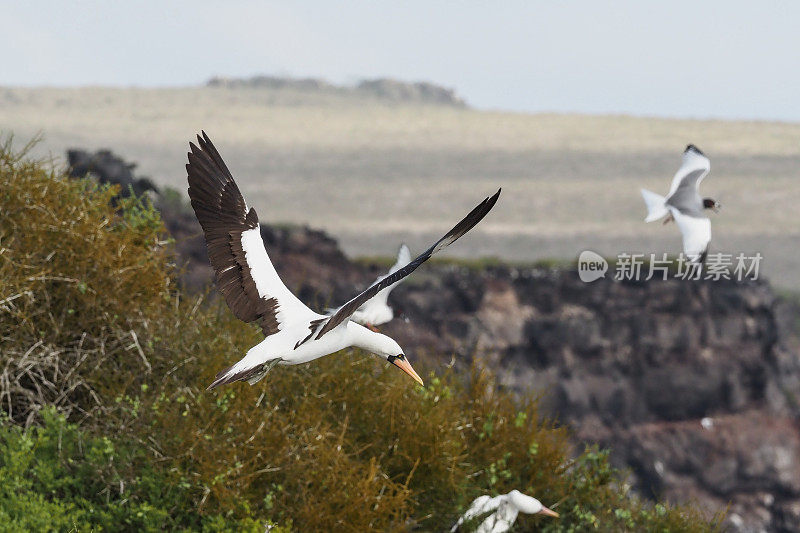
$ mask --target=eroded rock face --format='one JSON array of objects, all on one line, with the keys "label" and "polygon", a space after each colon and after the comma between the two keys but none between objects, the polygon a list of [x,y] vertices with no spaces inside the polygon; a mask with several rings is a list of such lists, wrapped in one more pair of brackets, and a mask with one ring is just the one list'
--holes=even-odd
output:
[{"label": "eroded rock face", "polygon": [[[453,267],[427,267],[433,271],[423,283],[400,286],[389,300],[406,310],[412,324],[428,324],[461,365],[480,356],[498,373],[502,386],[543,391],[543,407],[574,428],[577,439],[611,447],[616,465],[632,469],[631,483],[644,495],[700,504],[713,513],[731,504],[729,524],[734,531],[798,531],[800,503],[800,345],[792,331],[800,312],[778,302],[766,283],[654,281],[647,283],[623,283],[604,279],[589,285],[579,281],[575,272],[529,269],[497,268],[479,272]],[[405,324],[393,323],[386,326],[404,347],[423,339]]]}]

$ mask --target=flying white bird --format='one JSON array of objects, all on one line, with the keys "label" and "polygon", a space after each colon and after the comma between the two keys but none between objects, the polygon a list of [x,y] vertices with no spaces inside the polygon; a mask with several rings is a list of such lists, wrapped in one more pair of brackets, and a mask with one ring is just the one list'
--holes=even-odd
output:
[{"label": "flying white bird", "polygon": [[666,197],[644,189],[640,189],[648,211],[645,222],[649,222],[666,217],[664,223],[674,220],[682,233],[684,254],[693,262],[704,262],[708,249],[708,245],[711,239],[711,221],[704,213],[704,209],[710,209],[717,213],[721,205],[711,198],[702,198],[699,194],[699,184],[710,171],[710,161],[696,146],[689,144],[683,153],[682,164],[673,179],[670,190]]},{"label": "flying white bird", "polygon": [[[353,313],[351,320],[368,327],[376,331],[375,326],[381,325],[390,321],[394,318],[394,313],[392,308],[388,304],[388,298],[389,294],[399,283],[399,281],[386,287],[380,291],[372,298],[366,302]],[[381,281],[386,277],[394,273],[407,265],[411,262],[410,250],[405,244],[401,244],[397,254],[397,258],[395,263],[386,275],[380,276],[376,279],[375,284]]]},{"label": "flying white bird", "polygon": [[245,380],[252,384],[258,381],[276,364],[291,365],[305,363],[353,345],[385,358],[421,384],[422,380],[413,369],[397,342],[387,336],[364,327],[350,320],[354,312],[370,299],[408,275],[434,254],[451,244],[477,224],[495,205],[501,190],[485,199],[443,237],[405,266],[376,282],[332,313],[323,315],[314,312],[301,302],[282,282],[270,260],[261,237],[256,210],[247,206],[229,170],[204,131],[197,139],[198,145],[190,144],[187,168],[191,204],[204,232],[210,262],[215,272],[216,284],[234,315],[245,322],[255,322],[259,324],[266,338],[248,351],[242,359],[229,368],[219,373],[209,388],[232,382]]},{"label": "flying white bird", "polygon": [[503,533],[508,531],[516,520],[519,513],[532,514],[542,514],[553,517],[558,518],[559,514],[544,506],[540,501],[517,490],[513,490],[507,494],[492,498],[486,495],[476,498],[465,513],[451,529],[451,533],[455,533],[464,522],[471,520],[487,512],[493,512],[476,528],[475,533]]}]

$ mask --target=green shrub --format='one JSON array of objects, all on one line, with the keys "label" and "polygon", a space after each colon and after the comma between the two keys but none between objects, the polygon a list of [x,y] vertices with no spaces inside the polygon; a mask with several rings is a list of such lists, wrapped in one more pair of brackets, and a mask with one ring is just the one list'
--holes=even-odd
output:
[{"label": "green shrub", "polygon": [[[0,527],[12,531],[122,530],[141,531],[249,531],[261,533],[265,526],[253,517],[233,519],[217,514],[198,515],[194,510],[190,486],[171,483],[164,471],[144,456],[147,452],[139,447],[126,444],[124,440],[90,436],[49,408],[42,412],[42,425],[25,431],[17,426],[5,424],[0,429]],[[133,478],[121,474],[130,462],[142,464]]]},{"label": "green shrub", "polygon": [[6,149],[0,157],[0,345],[3,373],[0,380],[0,403],[4,412],[2,476],[9,479],[0,517],[22,529],[221,529],[253,528],[268,518],[299,531],[446,531],[476,495],[520,489],[562,513],[561,520],[522,516],[517,530],[580,531],[706,531],[718,529],[719,518],[710,522],[689,508],[646,505],[629,495],[603,452],[591,449],[573,455],[566,430],[539,416],[535,395],[516,396],[495,386],[490,372],[475,369],[468,375],[432,372],[424,389],[380,359],[353,349],[298,367],[277,367],[258,385],[236,384],[209,392],[204,389],[218,371],[239,359],[261,337],[257,329],[237,321],[221,303],[180,294],[174,287],[169,245],[153,206],[135,197],[110,206],[114,191],[83,180],[71,181],[43,164],[16,156]]}]

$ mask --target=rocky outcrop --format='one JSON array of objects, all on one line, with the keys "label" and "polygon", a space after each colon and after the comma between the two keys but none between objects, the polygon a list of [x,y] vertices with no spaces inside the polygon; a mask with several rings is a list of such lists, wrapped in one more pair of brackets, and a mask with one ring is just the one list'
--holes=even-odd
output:
[{"label": "rocky outcrop", "polygon": [[92,153],[84,150],[76,149],[70,149],[67,153],[70,177],[77,177],[92,176],[100,183],[116,184],[120,186],[120,195],[127,196],[132,191],[137,196],[149,191],[157,192],[157,187],[148,177],[135,177],[134,172],[136,164],[126,162],[108,150],[100,150]]},{"label": "rocky outcrop", "polygon": [[358,83],[355,88],[356,93],[368,94],[383,99],[399,102],[414,102],[461,107],[466,107],[465,101],[456,95],[455,91],[429,82],[406,82],[389,78],[377,78],[379,79],[364,80]]},{"label": "rocky outcrop", "polygon": [[371,98],[396,103],[416,103],[457,107],[462,108],[466,107],[466,102],[456,94],[454,89],[447,88],[430,82],[408,82],[390,78],[364,79],[353,86],[345,85],[336,85],[318,78],[299,78],[259,75],[247,78],[213,77],[206,84],[210,87],[291,90],[305,93],[336,94],[361,98]]}]

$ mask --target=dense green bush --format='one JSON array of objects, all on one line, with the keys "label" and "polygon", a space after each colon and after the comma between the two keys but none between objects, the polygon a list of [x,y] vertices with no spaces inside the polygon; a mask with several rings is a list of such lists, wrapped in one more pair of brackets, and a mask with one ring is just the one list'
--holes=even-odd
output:
[{"label": "dense green bush", "polygon": [[[147,531],[177,530],[206,531],[263,531],[263,524],[253,516],[233,520],[218,514],[197,515],[191,493],[186,485],[173,483],[161,468],[149,461],[146,450],[120,439],[90,435],[69,423],[51,408],[42,411],[42,426],[30,428],[27,432],[12,424],[4,424],[0,429],[0,529],[12,531],[126,530]],[[120,473],[131,461],[141,465],[134,477],[128,478]]]},{"label": "dense green bush", "polygon": [[594,530],[710,531],[719,527],[691,509],[645,505],[629,495],[602,451],[592,449],[571,453],[567,432],[539,416],[534,395],[519,397],[495,388],[490,372],[475,369],[467,376],[445,371],[429,377],[425,388],[414,385],[404,374],[371,355],[352,350],[297,367],[276,368],[258,385],[236,384],[209,392],[204,389],[216,372],[235,361],[260,338],[257,329],[236,321],[224,305],[180,294],[173,284],[169,245],[156,213],[146,200],[133,198],[110,204],[115,191],[81,180],[71,181],[42,164],[13,155],[7,146],[0,156],[0,377],[0,404],[4,413],[0,455],[0,521],[22,529],[251,529],[269,519],[295,531],[444,531],[476,495],[520,489],[559,511],[562,519],[521,516],[517,530],[575,531]]}]

